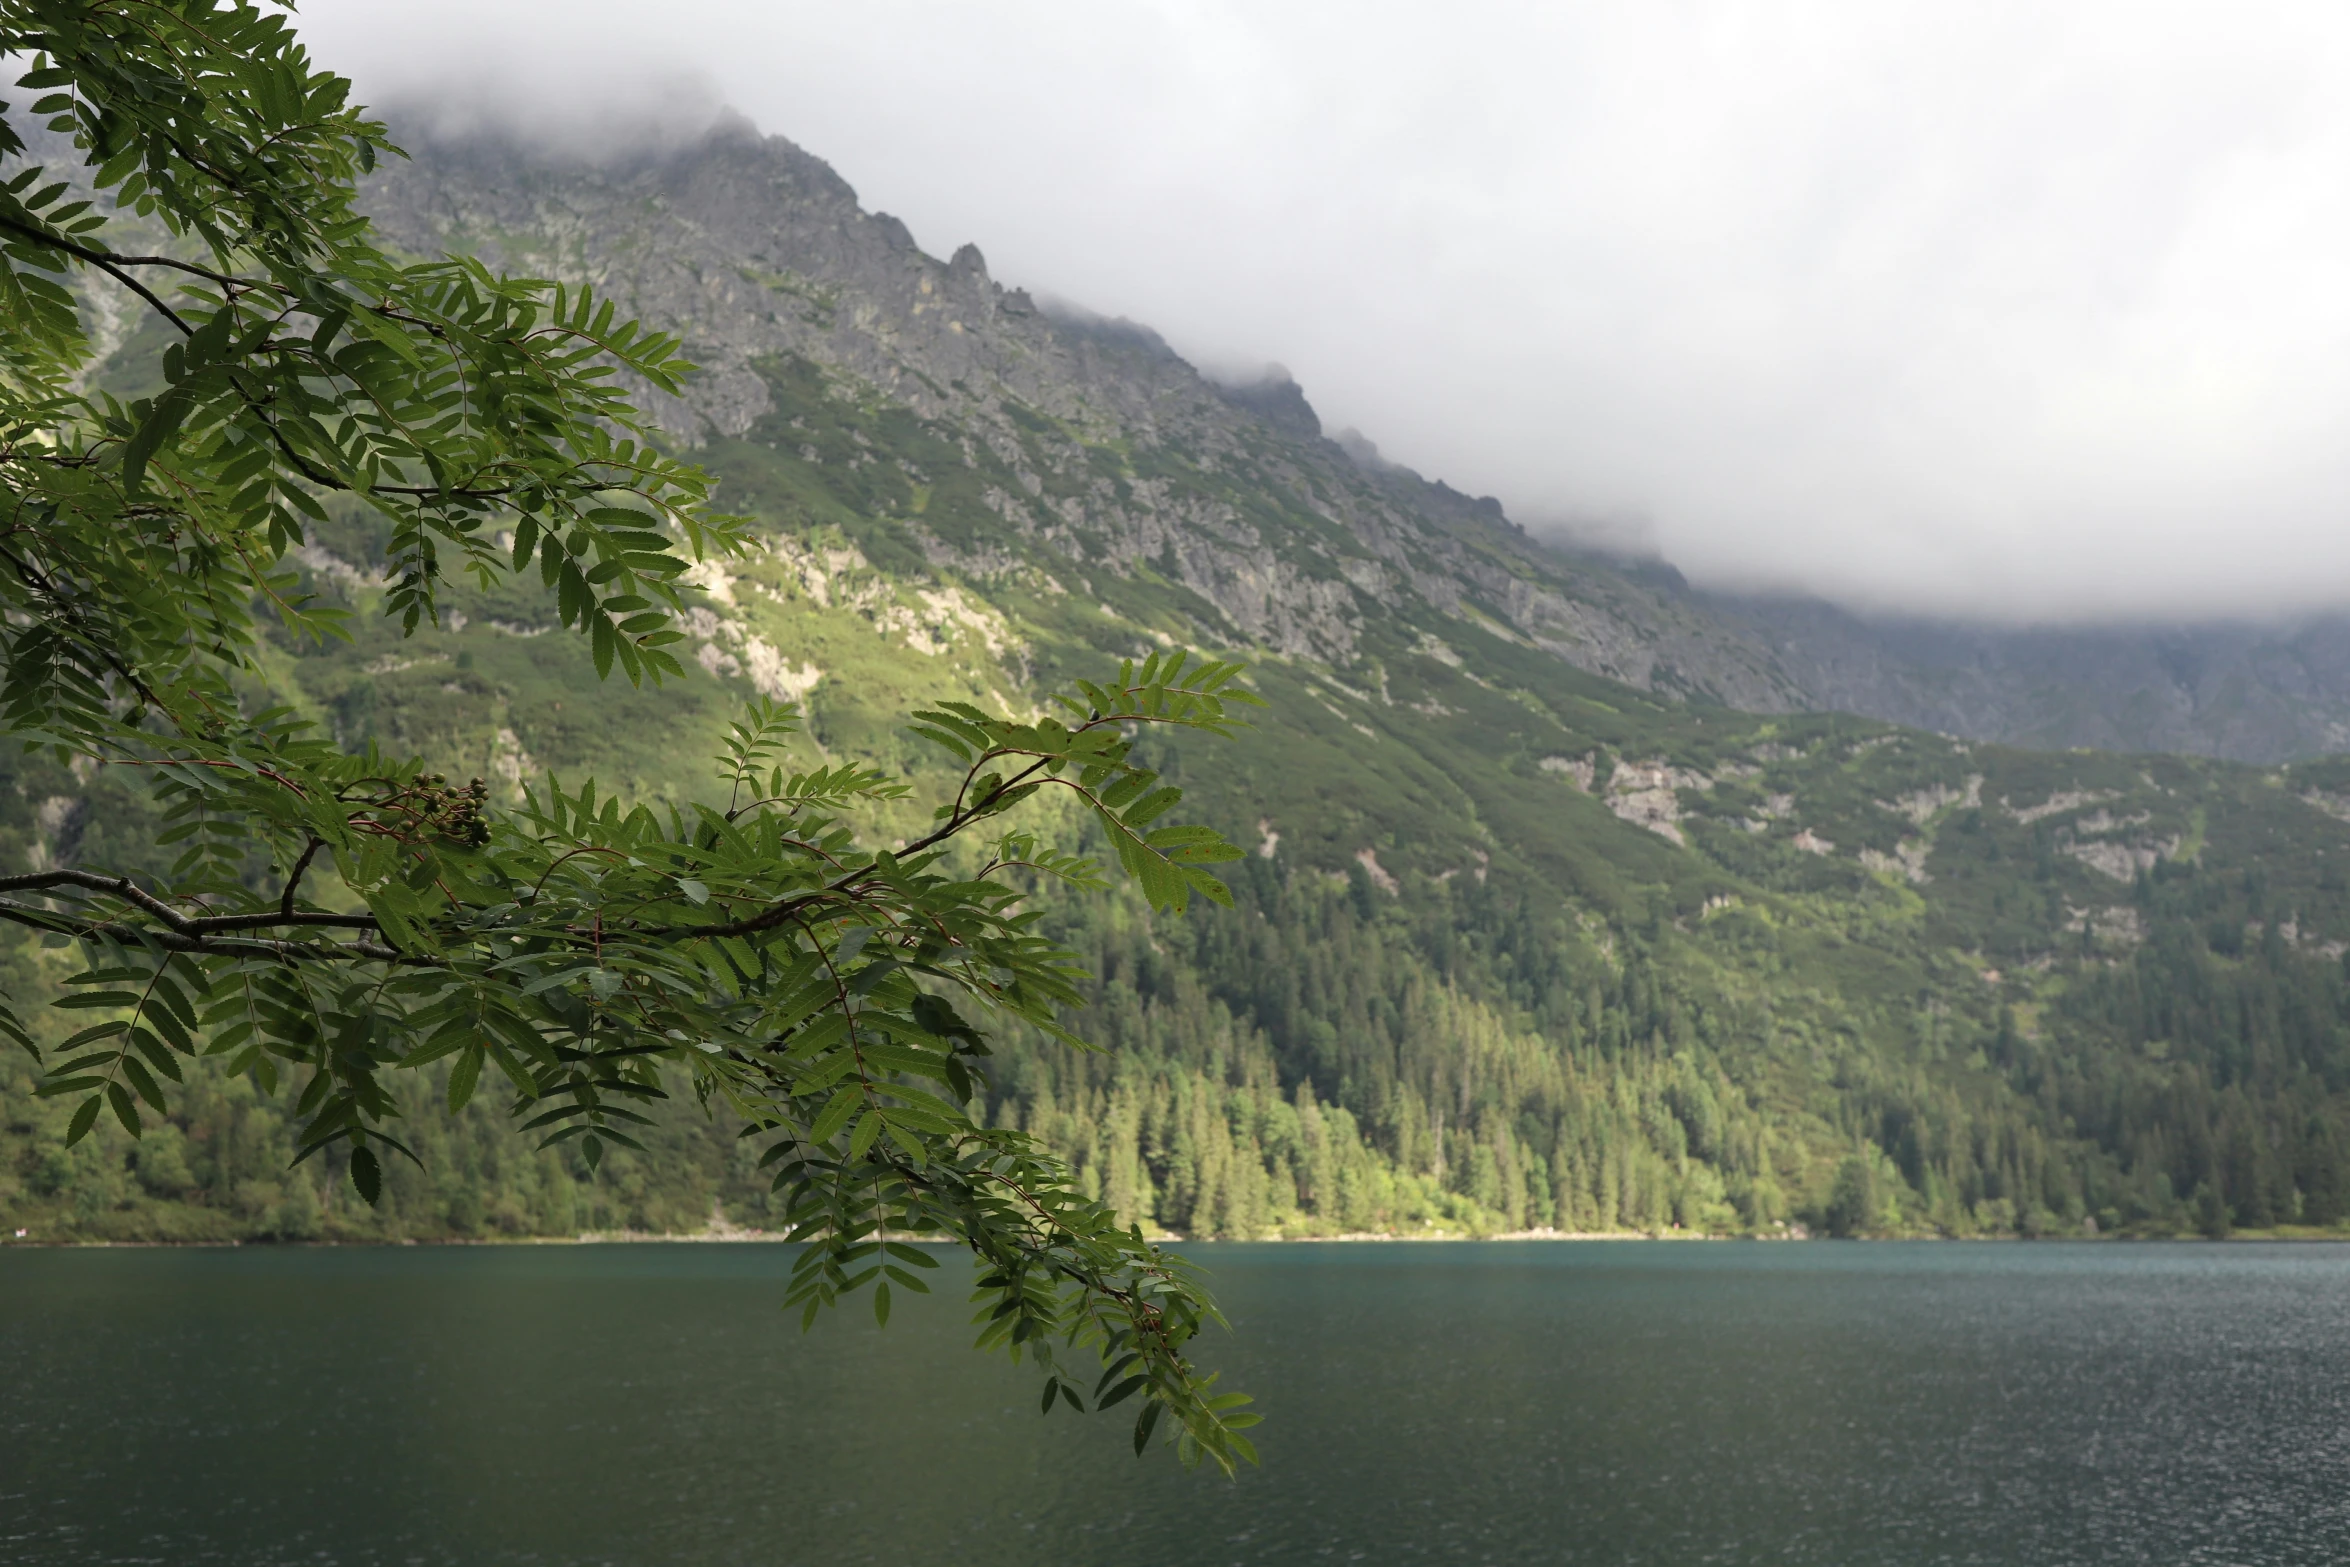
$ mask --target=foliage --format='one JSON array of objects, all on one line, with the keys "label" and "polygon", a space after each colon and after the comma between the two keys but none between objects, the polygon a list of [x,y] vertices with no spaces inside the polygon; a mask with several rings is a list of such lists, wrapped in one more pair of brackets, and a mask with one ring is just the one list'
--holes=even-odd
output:
[{"label": "foliage", "polygon": [[[1106,1407],[1141,1393],[1138,1452],[1164,1414],[1185,1460],[1250,1458],[1238,1394],[1217,1394],[1183,1349],[1215,1309],[1181,1264],[1071,1188],[1066,1169],[1027,1138],[971,1119],[989,1047],[956,1000],[1054,1033],[1081,975],[1025,902],[1019,878],[1096,885],[1092,863],[1046,850],[997,819],[1041,791],[1079,800],[1153,907],[1226,896],[1208,866],[1238,854],[1209,829],[1159,824],[1181,793],[1129,758],[1137,729],[1230,733],[1238,666],[1157,653],[1062,693],[1053,714],[1022,722],[958,701],[926,709],[916,730],[965,769],[927,828],[893,850],[872,847],[876,816],[909,787],[862,764],[782,765],[795,712],[769,702],[735,725],[722,762],[726,804],[627,804],[589,783],[533,785],[519,811],[369,745],[348,751],[271,693],[272,650],[351,635],[341,608],[303,590],[294,558],[340,507],[381,538],[385,612],[407,635],[439,623],[452,576],[489,592],[535,564],[601,676],[676,677],[680,580],[694,561],[740,550],[743,524],[710,513],[708,478],[659,450],[623,395],[624,381],[673,392],[687,370],[674,339],[636,327],[589,289],[496,275],[474,261],[397,262],[352,208],[353,181],[394,148],[271,12],[208,0],[7,0],[0,31],[50,139],[69,138],[78,167],[25,166],[0,185],[0,614],[6,727],[51,760],[147,778],[167,864],[45,865],[0,880],[0,917],[82,957],[56,1005],[89,1022],[50,1050],[39,1094],[70,1099],[69,1149],[107,1114],[136,1139],[204,1057],[295,1104],[297,1162],[335,1152],[368,1202],[380,1197],[386,1155],[411,1156],[394,1075],[440,1065],[448,1109],[462,1111],[494,1068],[518,1125],[596,1167],[679,1081],[759,1147],[803,1250],[787,1297],[808,1314],[869,1285],[877,1317],[932,1264],[913,1236],[952,1234],[980,1256],[981,1339],[1045,1368],[1045,1404]],[[74,286],[121,287],[173,332],[157,394],[127,403],[89,384],[94,352]],[[169,243],[147,255],[107,248],[110,216],[161,224]],[[1067,1354],[1091,1352],[1104,1370],[1083,1396]],[[38,1055],[34,1028],[12,1013],[3,1026]]]}]

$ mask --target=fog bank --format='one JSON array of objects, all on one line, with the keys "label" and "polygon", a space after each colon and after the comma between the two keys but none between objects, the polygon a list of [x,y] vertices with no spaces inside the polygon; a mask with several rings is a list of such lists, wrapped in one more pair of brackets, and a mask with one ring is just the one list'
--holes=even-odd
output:
[{"label": "fog bank", "polygon": [[1394,459],[1503,500],[1530,526],[1577,517],[1651,545],[1701,584],[1812,590],[1861,606],[2014,619],[2286,614],[2350,600],[2350,10],[2314,6],[1630,4],[1612,7],[1159,4],[672,1],[656,9],[597,0],[314,0],[300,18],[319,55],[379,99],[435,91],[489,120],[522,119],[555,144],[689,128],[721,99],[822,156],[938,254],[976,239],[997,277],[1147,323],[1204,365],[1288,365],[1330,430],[1357,426]]}]

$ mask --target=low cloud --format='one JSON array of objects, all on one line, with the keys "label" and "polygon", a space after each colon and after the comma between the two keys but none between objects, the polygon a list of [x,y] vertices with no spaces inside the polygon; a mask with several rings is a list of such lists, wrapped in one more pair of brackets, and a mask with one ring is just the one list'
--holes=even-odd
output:
[{"label": "low cloud", "polygon": [[1147,323],[1201,364],[1289,366],[1328,429],[1360,428],[1391,457],[1508,503],[1524,519],[1639,519],[1636,535],[1702,583],[1816,590],[1864,606],[2025,619],[2284,613],[2350,602],[2350,93],[2350,11],[2326,6],[1634,4],[1610,7],[1172,4],[670,1],[655,12],[606,0],[312,0],[300,17],[322,58],[383,99],[446,90],[563,144],[721,98],[822,156],[938,253],[977,239],[998,277]]},{"label": "low cloud", "polygon": [[628,76],[611,73],[591,57],[567,80],[559,73],[518,73],[481,59],[443,74],[395,72],[370,95],[369,108],[388,121],[402,146],[488,139],[521,144],[550,159],[598,163],[686,146],[704,135],[726,110],[721,90],[713,76],[681,65]]}]

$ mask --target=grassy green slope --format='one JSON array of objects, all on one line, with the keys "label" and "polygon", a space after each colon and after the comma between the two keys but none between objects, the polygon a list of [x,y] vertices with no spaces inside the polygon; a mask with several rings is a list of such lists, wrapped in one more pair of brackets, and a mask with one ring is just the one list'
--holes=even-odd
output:
[{"label": "grassy green slope", "polygon": [[[2330,1226],[2340,1221],[2350,1026],[2340,954],[2350,935],[2350,762],[2265,771],[2205,761],[2014,751],[1826,715],[1765,719],[1644,693],[1565,666],[1472,599],[1455,615],[1366,603],[1351,663],[1262,659],[1266,721],[1231,744],[1172,748],[1163,759],[1203,815],[1258,852],[1235,872],[1238,909],[1154,922],[1121,897],[1068,899],[1055,916],[1104,976],[1084,1029],[1113,1050],[1090,1058],[1013,1036],[988,1108],[1069,1150],[1095,1188],[1138,1218],[1191,1233],[1664,1228],[1971,1234]],[[509,792],[545,768],[642,798],[695,794],[722,726],[755,688],[805,697],[812,748],[924,768],[900,722],[941,695],[1011,705],[1119,656],[1174,642],[1244,643],[1214,606],[1146,562],[1115,572],[1007,524],[992,497],[1041,472],[1050,485],[1186,485],[1276,540],[1351,541],[1263,474],[1274,444],[1214,463],[1106,442],[1022,409],[1028,464],[801,360],[765,365],[775,407],[749,433],[705,450],[732,503],[764,519],[768,548],[701,578],[694,677],[655,691],[600,684],[535,590],[453,591],[446,625],[404,640],[372,613],[371,538],[358,524],[320,530],[313,585],[360,610],[352,646],[277,649],[273,679],[343,740],[422,754]],[[355,1212],[328,1173],[285,1174],[283,1109],[244,1085],[204,1080],[172,1126],[139,1148],[106,1137],[70,1154],[13,1063],[0,1148],[0,1219],[50,1236],[429,1235],[695,1225],[713,1206],[755,1222],[764,1202],[716,1128],[680,1110],[651,1154],[618,1160],[602,1179],[514,1143],[480,1114],[432,1134],[433,1167],[401,1175],[384,1212]],[[136,852],[140,805],[114,782],[21,762],[0,807],[5,852],[113,864]],[[39,988],[41,955],[17,952],[16,985]],[[1464,542],[1508,564],[1522,558],[1469,530]]]}]

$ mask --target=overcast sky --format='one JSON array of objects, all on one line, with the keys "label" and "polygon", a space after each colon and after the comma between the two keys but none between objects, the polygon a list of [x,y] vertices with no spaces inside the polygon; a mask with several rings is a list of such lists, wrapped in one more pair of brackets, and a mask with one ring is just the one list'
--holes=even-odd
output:
[{"label": "overcast sky", "polygon": [[319,56],[379,99],[439,84],[591,131],[653,100],[710,94],[823,157],[937,255],[976,240],[998,279],[1149,323],[1203,367],[1289,366],[1330,428],[1356,425],[1393,457],[1469,491],[1497,493],[1528,525],[1569,518],[1645,540],[1701,583],[1809,588],[1858,604],[2017,618],[2268,613],[2350,604],[2350,6],[2102,4],[1549,4],[854,0],[309,0],[299,17]]}]

